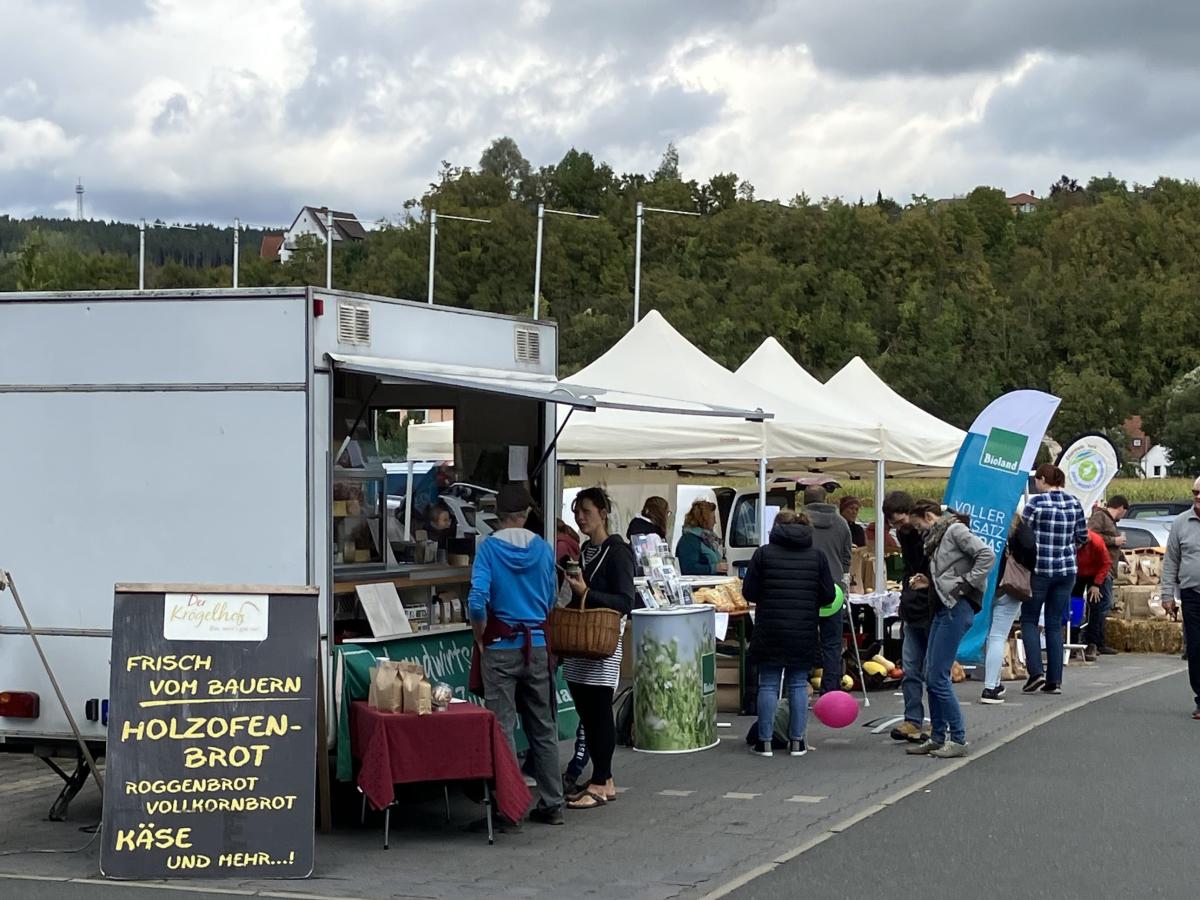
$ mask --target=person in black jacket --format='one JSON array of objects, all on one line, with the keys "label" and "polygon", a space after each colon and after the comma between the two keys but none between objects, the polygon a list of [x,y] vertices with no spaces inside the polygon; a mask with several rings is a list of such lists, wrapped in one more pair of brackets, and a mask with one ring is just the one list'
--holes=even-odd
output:
[{"label": "person in black jacket", "polygon": [[656,534],[665,540],[667,536],[667,530],[670,511],[667,500],[660,496],[651,496],[646,499],[641,514],[633,519],[630,523],[627,530],[627,536],[631,541],[634,536],[644,534]]},{"label": "person in black jacket", "polygon": [[807,516],[785,508],[778,514],[767,545],[756,550],[748,566],[743,585],[744,598],[756,604],[754,632],[749,651],[750,660],[759,667],[757,742],[753,752],[763,757],[772,757],[772,737],[782,678],[786,675],[786,690],[790,712],[789,752],[792,757],[806,754],[805,731],[808,702],[807,683],[809,672],[820,658],[819,609],[835,599],[834,579],[824,554],[813,547],[813,535]]},{"label": "person in black jacket", "polygon": [[1030,597],[1015,596],[1012,590],[1003,590],[1000,586],[1005,576],[1007,567],[1014,561],[1025,568],[1027,573],[1032,573],[1037,563],[1037,547],[1035,533],[1020,515],[1016,513],[1007,541],[1005,552],[1000,558],[997,579],[997,586],[992,608],[992,618],[986,644],[985,685],[981,697],[981,704],[999,704],[1004,702],[1005,689],[1000,680],[1005,645],[1016,617],[1021,612],[1022,602]]},{"label": "person in black jacket", "polygon": [[899,612],[902,623],[902,688],[905,721],[891,731],[893,740],[920,743],[926,737],[924,697],[925,681],[924,672],[933,610],[929,587],[917,588],[909,583],[918,574],[929,577],[930,572],[922,535],[909,523],[909,515],[914,501],[908,493],[895,490],[884,497],[883,512],[888,524],[895,528],[904,563],[904,571]]},{"label": "person in black jacket", "polygon": [[[584,602],[588,608],[600,607],[615,610],[625,617],[631,612],[635,599],[634,577],[635,561],[630,545],[620,535],[611,535],[607,529],[611,503],[604,489],[596,487],[582,490],[574,500],[573,509],[579,530],[587,539],[581,549],[581,571],[567,573],[565,578],[571,587],[574,607]],[[619,679],[623,647],[619,639],[614,655],[600,660],[569,658],[564,661],[564,673],[579,716],[592,762],[592,772],[588,784],[568,801],[568,809],[596,809],[614,800],[616,793],[611,767],[616,745],[616,731],[612,708],[614,692]]]}]

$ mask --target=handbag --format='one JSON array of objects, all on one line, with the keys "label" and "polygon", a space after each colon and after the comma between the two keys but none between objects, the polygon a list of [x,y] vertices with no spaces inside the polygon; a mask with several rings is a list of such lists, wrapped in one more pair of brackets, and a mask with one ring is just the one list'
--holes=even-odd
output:
[{"label": "handbag", "polygon": [[[556,607],[551,611],[548,621],[554,653],[561,658],[605,659],[615,654],[621,635],[621,613],[605,608],[587,608],[585,593],[578,608]],[[598,570],[608,551],[606,547],[592,570],[593,575]]]},{"label": "handbag", "polygon": [[1017,561],[1006,549],[1005,553],[1006,557],[1005,571],[997,587],[997,591],[1005,593],[1010,597],[1021,602],[1027,601],[1032,598],[1031,581],[1031,574],[1027,568]]}]

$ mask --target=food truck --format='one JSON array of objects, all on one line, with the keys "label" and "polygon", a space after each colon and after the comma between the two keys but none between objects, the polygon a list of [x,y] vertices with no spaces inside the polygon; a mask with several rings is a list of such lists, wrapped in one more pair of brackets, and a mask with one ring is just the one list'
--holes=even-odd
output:
[{"label": "food truck", "polygon": [[[95,755],[105,751],[114,584],[127,582],[318,586],[327,704],[334,717],[335,650],[344,643],[428,638],[441,633],[470,646],[464,608],[476,536],[436,538],[415,519],[410,530],[389,520],[385,464],[399,462],[376,433],[380,415],[399,410],[437,410],[453,423],[454,468],[445,479],[493,489],[508,480],[526,480],[542,511],[540,528],[552,539],[559,487],[554,450],[557,405],[585,414],[599,406],[752,417],[755,413],[562,384],[558,381],[556,324],[312,287],[254,289],[0,294],[0,568],[11,572],[68,705]],[[88,774],[51,683],[11,598],[0,592],[0,750],[75,761],[58,770],[67,783],[50,814],[60,817]]]}]

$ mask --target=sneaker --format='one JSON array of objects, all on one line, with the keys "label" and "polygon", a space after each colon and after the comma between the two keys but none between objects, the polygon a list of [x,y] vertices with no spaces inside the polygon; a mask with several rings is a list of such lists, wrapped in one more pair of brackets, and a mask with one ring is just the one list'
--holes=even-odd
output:
[{"label": "sneaker", "polygon": [[755,755],[766,758],[770,758],[773,757],[773,752],[771,742],[757,741],[754,745],[752,751]]},{"label": "sneaker", "polygon": [[982,692],[980,702],[984,704],[1001,704],[1005,702],[1004,694],[1006,690],[1002,684],[994,688],[985,688]]},{"label": "sneaker", "polygon": [[529,816],[530,821],[541,824],[550,825],[563,825],[565,821],[563,810],[561,806],[547,808],[539,807],[530,811]]},{"label": "sneaker", "polygon": [[928,738],[921,743],[906,748],[906,755],[925,755],[930,754],[944,745],[940,742],[935,742],[932,738]]},{"label": "sneaker", "polygon": [[808,750],[806,743],[804,739],[797,740],[791,740],[789,743],[789,755],[793,757],[801,757],[807,754]]},{"label": "sneaker", "polygon": [[948,740],[945,743],[929,752],[929,756],[943,759],[964,757],[968,755],[968,748],[967,744]]},{"label": "sneaker", "polygon": [[1118,655],[1120,651],[1110,646],[1104,646],[1098,648],[1098,655]]},{"label": "sneaker", "polygon": [[1041,689],[1042,693],[1053,695],[1061,695],[1062,693],[1061,687],[1058,683],[1046,682]]},{"label": "sneaker", "polygon": [[920,743],[927,737],[927,733],[923,730],[922,726],[906,721],[897,727],[891,730],[890,736],[893,740]]},{"label": "sneaker", "polygon": [[1097,648],[1095,644],[1088,644],[1084,650],[1084,656],[1085,662],[1095,662],[1097,659]]},{"label": "sneaker", "polygon": [[1032,693],[1036,691],[1045,684],[1045,679],[1044,675],[1030,675],[1021,690],[1025,693]]}]

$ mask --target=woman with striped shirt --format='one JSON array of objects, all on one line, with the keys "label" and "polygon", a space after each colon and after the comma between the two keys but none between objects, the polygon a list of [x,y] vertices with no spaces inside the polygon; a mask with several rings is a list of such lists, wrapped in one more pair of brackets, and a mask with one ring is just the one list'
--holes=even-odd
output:
[{"label": "woman with striped shirt", "polygon": [[[621,536],[609,534],[608,524],[611,502],[602,488],[583,489],[577,496],[572,507],[579,530],[587,539],[581,549],[581,571],[565,576],[573,592],[573,606],[585,600],[588,608],[601,607],[615,610],[625,617],[631,612],[635,597],[634,580],[635,562],[631,547]],[[606,659],[596,660],[571,658],[564,661],[564,673],[581,722],[592,761],[592,775],[584,789],[569,799],[568,809],[596,809],[617,798],[611,768],[616,745],[616,731],[612,708],[614,694],[619,678],[623,647],[619,639],[615,653]]]}]

